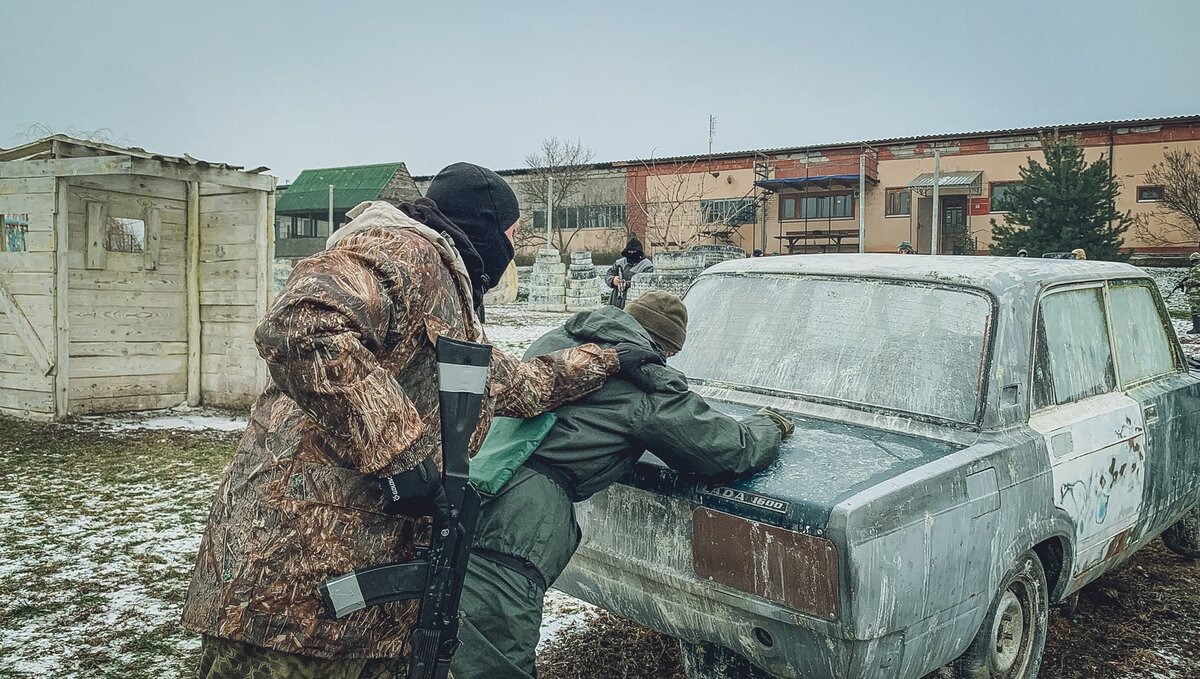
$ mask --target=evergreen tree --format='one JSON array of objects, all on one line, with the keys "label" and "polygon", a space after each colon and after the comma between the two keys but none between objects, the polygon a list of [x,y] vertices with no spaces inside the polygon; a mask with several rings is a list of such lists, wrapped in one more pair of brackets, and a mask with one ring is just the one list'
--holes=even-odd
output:
[{"label": "evergreen tree", "polygon": [[1128,212],[1122,214],[1116,210],[1116,199],[1120,191],[1120,182],[1110,174],[1109,160],[1103,157],[1090,165],[1085,160],[1083,151],[1073,137],[1055,136],[1043,135],[1042,142],[1045,166],[1032,158],[1019,171],[1022,182],[1011,186],[1006,192],[1002,207],[1008,210],[1002,225],[991,219],[993,239],[992,252],[999,255],[1012,255],[1024,247],[1034,258],[1046,252],[1065,252],[1083,247],[1089,259],[1124,261],[1128,257],[1119,251],[1124,242],[1123,235],[1133,223]]}]

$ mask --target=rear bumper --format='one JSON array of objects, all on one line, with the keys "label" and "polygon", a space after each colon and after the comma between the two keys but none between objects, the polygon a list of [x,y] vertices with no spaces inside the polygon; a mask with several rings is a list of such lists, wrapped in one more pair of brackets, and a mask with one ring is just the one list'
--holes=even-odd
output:
[{"label": "rear bumper", "polygon": [[628,563],[618,569],[600,553],[582,547],[554,586],[574,596],[599,605],[617,614],[693,644],[710,643],[732,650],[776,676],[821,679],[880,678],[894,679],[903,672],[904,633],[867,640],[840,639],[837,626],[743,597],[714,590],[711,585],[672,576],[661,571],[641,573],[631,571]]}]

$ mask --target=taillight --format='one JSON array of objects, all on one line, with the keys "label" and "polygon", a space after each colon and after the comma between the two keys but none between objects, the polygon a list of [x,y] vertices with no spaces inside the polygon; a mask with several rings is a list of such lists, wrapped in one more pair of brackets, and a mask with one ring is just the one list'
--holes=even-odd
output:
[{"label": "taillight", "polygon": [[828,540],[745,519],[698,506],[693,512],[693,566],[697,576],[779,603],[789,608],[830,620],[836,620],[839,614],[838,559],[836,547]]}]

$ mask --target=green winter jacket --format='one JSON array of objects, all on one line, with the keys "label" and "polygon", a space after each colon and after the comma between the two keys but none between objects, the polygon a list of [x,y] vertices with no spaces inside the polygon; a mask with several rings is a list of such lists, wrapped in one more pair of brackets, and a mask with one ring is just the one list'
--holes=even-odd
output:
[{"label": "green winter jacket", "polygon": [[[659,387],[650,395],[623,379],[610,379],[602,389],[554,411],[558,419],[530,458],[534,466],[549,467],[559,481],[553,483],[546,475],[521,468],[496,496],[484,497],[474,546],[477,556],[504,554],[538,570],[546,586],[552,583],[566,566],[579,541],[572,503],[585,499],[624,477],[647,449],[677,471],[718,478],[739,476],[762,470],[776,458],[781,441],[779,429],[766,416],[756,415],[740,421],[711,409],[702,397],[690,391],[682,373],[669,367],[652,366]],[[606,347],[624,341],[650,346],[649,336],[633,317],[613,306],[572,316],[563,327],[541,337],[526,353],[527,358],[590,342]]]},{"label": "green winter jacket", "polygon": [[[685,376],[674,368],[654,366],[644,369],[654,377],[659,387],[650,395],[625,380],[611,379],[603,388],[575,402],[556,409],[557,422],[533,454],[534,459],[558,469],[570,479],[575,491],[574,501],[580,501],[614,483],[629,472],[646,449],[678,471],[711,477],[733,477],[759,471],[775,459],[780,443],[780,432],[767,416],[755,415],[741,422],[709,407],[702,397],[690,391]],[[527,358],[590,342],[606,347],[625,341],[650,346],[649,335],[633,317],[619,309],[609,307],[574,315],[564,326],[543,336],[526,351]]]}]

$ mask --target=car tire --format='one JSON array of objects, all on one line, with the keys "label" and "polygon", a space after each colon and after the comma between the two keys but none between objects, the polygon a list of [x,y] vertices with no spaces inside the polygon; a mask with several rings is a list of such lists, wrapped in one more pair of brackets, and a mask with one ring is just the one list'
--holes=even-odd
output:
[{"label": "car tire", "polygon": [[1038,676],[1047,635],[1049,607],[1047,581],[1042,563],[1034,552],[1028,551],[1020,557],[1002,580],[999,592],[990,606],[979,631],[964,654],[950,665],[954,679],[1032,679]]},{"label": "car tire", "polygon": [[728,679],[733,676],[742,679],[769,679],[773,676],[756,667],[743,657],[732,651],[717,645],[705,643],[693,644],[680,640],[680,648],[684,673],[688,679]]},{"label": "car tire", "polygon": [[1162,535],[1163,542],[1170,550],[1180,555],[1190,558],[1200,558],[1200,505],[1192,509],[1166,530]]}]

